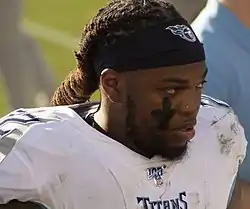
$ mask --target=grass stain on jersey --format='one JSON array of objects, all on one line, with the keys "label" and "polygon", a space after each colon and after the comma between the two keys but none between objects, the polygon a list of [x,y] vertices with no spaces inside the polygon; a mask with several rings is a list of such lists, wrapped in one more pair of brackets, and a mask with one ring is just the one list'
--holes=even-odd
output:
[{"label": "grass stain on jersey", "polygon": [[232,147],[235,143],[232,137],[225,136],[224,134],[219,134],[218,137],[219,142],[221,146],[220,150],[222,154],[224,154],[229,155],[232,149]]}]

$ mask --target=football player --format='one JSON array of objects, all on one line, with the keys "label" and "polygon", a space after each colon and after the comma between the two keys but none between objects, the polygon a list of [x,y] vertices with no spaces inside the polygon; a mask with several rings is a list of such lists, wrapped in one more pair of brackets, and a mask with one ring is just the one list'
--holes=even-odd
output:
[{"label": "football player", "polygon": [[[245,209],[247,203],[245,193],[236,178],[239,165],[244,159],[246,144],[244,132],[231,108],[223,102],[201,95],[207,72],[203,47],[185,19],[181,17],[172,5],[162,0],[114,0],[98,12],[86,27],[81,40],[80,49],[76,54],[78,65],[55,92],[52,103],[55,107],[35,109],[19,109],[2,118],[0,148],[1,153],[0,178],[0,209],[7,208],[15,209],[19,208],[76,209],[85,208],[126,209],[225,209],[229,206],[234,209]],[[101,103],[85,103],[99,87],[101,94]]]}]

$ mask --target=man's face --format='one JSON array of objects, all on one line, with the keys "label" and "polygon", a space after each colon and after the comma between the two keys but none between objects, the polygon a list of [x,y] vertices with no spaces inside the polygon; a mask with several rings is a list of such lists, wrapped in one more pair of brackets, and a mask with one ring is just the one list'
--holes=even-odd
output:
[{"label": "man's face", "polygon": [[141,152],[150,157],[158,155],[171,160],[176,160],[183,156],[187,148],[188,142],[193,138],[195,133],[194,128],[196,121],[196,117],[199,109],[203,84],[206,74],[206,67],[204,62],[198,62],[193,64],[178,66],[147,70],[140,70],[126,73],[126,79],[127,97],[126,106],[127,112],[126,121],[127,139],[136,146]]}]

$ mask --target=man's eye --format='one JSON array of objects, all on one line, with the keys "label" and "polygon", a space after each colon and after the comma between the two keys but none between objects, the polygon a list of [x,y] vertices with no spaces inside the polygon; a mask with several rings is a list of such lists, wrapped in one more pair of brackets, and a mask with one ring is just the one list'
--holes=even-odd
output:
[{"label": "man's eye", "polygon": [[174,95],[178,93],[178,92],[187,88],[188,87],[177,86],[179,87],[175,86],[170,86],[172,87],[168,86],[170,87],[159,88],[160,91],[164,93],[166,93],[170,95]]},{"label": "man's eye", "polygon": [[207,83],[207,81],[205,80],[203,81],[195,87],[199,88],[203,88],[205,83]]},{"label": "man's eye", "polygon": [[180,87],[175,87],[169,88],[165,91],[169,94],[172,95],[176,94],[181,91],[186,89],[188,87],[182,86],[178,86]]},{"label": "man's eye", "polygon": [[167,92],[169,94],[175,94],[176,92],[176,90],[174,89],[168,89]]}]

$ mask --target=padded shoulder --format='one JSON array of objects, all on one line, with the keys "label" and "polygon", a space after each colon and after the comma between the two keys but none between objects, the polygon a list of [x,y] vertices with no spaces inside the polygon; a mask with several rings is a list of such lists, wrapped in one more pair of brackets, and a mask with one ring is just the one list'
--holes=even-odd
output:
[{"label": "padded shoulder", "polygon": [[199,120],[207,126],[204,127],[214,130],[217,134],[217,138],[221,147],[220,150],[222,154],[226,154],[233,157],[235,159],[240,163],[244,160],[246,152],[247,145],[247,141],[245,135],[244,130],[239,121],[237,116],[234,112],[232,108],[226,103],[220,100],[204,95],[202,95],[202,99],[201,106],[198,116]]},{"label": "padded shoulder", "polygon": [[231,108],[227,103],[222,101],[218,99],[213,98],[209,96],[203,94],[201,98],[201,104],[203,107],[210,106],[210,107],[223,108],[229,110],[227,109],[231,109]]},{"label": "padded shoulder", "polygon": [[35,138],[39,137],[39,134],[42,134],[45,129],[47,128],[46,124],[58,121],[61,119],[56,115],[52,113],[50,109],[43,109],[37,108],[39,109],[19,109],[12,112],[5,116],[0,119],[0,162],[9,154],[19,140],[23,140],[27,135],[31,136],[29,132],[32,132],[36,128],[36,133],[32,136]]}]

